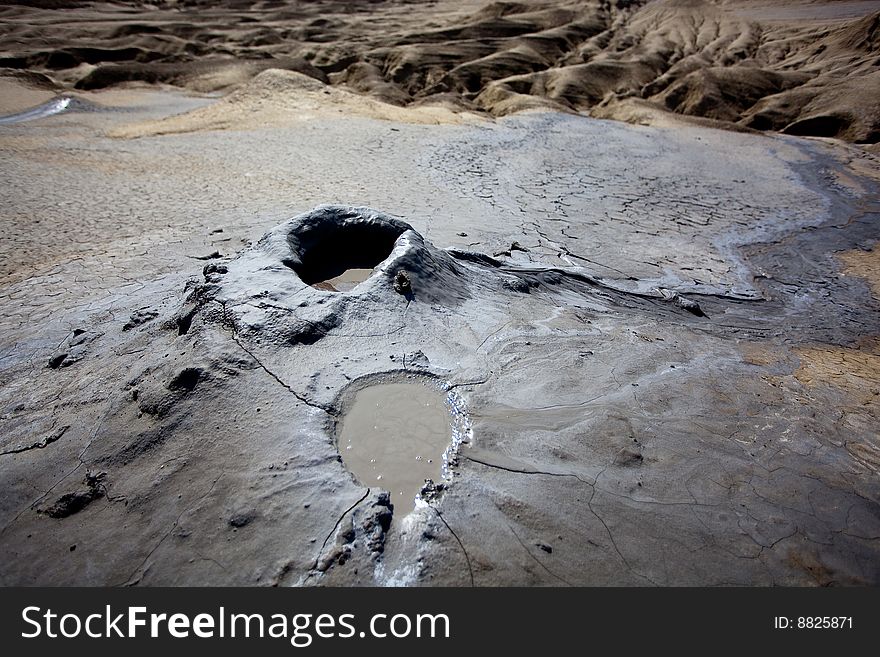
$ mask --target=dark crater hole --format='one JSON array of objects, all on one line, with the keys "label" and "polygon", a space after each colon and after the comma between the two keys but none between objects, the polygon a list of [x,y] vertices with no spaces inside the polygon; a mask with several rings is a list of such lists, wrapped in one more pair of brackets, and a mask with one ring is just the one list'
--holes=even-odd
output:
[{"label": "dark crater hole", "polygon": [[326,222],[311,226],[297,235],[299,260],[293,259],[286,263],[296,272],[304,283],[315,286],[339,277],[349,270],[371,270],[389,256],[398,237],[405,231],[404,227],[389,223],[371,222],[360,222],[344,223]]}]

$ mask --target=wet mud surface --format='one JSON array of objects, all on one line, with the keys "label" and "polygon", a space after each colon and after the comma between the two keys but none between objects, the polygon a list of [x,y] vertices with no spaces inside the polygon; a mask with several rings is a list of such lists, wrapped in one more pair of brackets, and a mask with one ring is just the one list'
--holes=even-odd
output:
[{"label": "wet mud surface", "polygon": [[[0,509],[3,584],[515,585],[815,585],[880,583],[878,300],[871,265],[877,238],[876,183],[858,172],[877,166],[871,156],[840,144],[689,128],[669,129],[630,126],[557,113],[526,114],[476,125],[425,126],[343,117],[277,128],[111,139],[107,130],[189,109],[204,100],[147,93],[124,113],[71,113],[0,127],[1,178],[7,193],[0,288],[0,474],[6,491]],[[466,418],[447,480],[435,481],[405,517],[388,491],[352,476],[339,455],[336,430],[345,417],[344,390],[382,374],[438,380]],[[309,259],[321,233],[347,225],[368,227],[356,240],[337,239],[339,271],[316,271]],[[361,253],[370,276],[341,294],[313,285],[352,268]]]},{"label": "wet mud surface", "polygon": [[459,445],[454,442],[454,425],[467,421],[467,417],[456,417],[442,385],[419,376],[410,374],[405,376],[384,377],[353,392],[347,409],[343,407],[336,434],[338,450],[346,467],[363,486],[381,488],[389,491],[396,517],[401,518],[408,514],[425,485],[442,484],[451,479],[450,461],[455,459]]}]

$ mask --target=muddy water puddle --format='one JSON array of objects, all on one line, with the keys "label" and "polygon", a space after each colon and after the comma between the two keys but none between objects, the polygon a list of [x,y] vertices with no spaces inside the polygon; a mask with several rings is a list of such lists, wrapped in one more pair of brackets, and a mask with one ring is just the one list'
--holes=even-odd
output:
[{"label": "muddy water puddle", "polygon": [[313,284],[314,288],[335,292],[346,292],[350,291],[360,283],[366,280],[372,273],[374,269],[356,268],[345,270],[342,274],[329,279]]},{"label": "muddy water puddle", "polygon": [[419,381],[393,380],[363,387],[355,392],[338,430],[337,445],[345,465],[363,486],[388,490],[395,508],[395,520],[412,510],[415,499],[428,479],[437,482],[449,477],[448,462],[467,432],[467,420],[457,396],[446,392],[439,386]]}]

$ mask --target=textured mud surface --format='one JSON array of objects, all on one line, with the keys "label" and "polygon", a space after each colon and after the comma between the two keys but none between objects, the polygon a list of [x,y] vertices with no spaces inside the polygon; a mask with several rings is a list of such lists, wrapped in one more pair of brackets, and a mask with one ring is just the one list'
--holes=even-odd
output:
[{"label": "textured mud surface", "polygon": [[[121,140],[106,133],[199,107],[206,99],[132,91],[124,111],[68,113],[0,127],[0,182],[4,190],[0,268],[0,581],[5,584],[659,584],[880,584],[880,471],[875,183],[858,172],[876,171],[876,161],[854,147],[697,128],[655,129],[556,113],[525,114],[477,124],[427,126],[359,118],[311,119],[267,129],[209,131]],[[335,435],[346,391],[385,372],[430,377],[458,395],[471,421],[447,481],[426,490],[421,504],[405,520],[380,486],[362,487],[340,462]],[[317,270],[308,257],[323,243],[302,225],[341,226],[366,219],[381,230],[336,240],[340,268],[372,268],[370,276],[346,294],[309,285],[342,272]],[[327,202],[339,203],[297,221],[288,218]]]},{"label": "textured mud surface", "polygon": [[353,3],[330,0],[290,3],[251,1],[219,3],[202,0],[172,0],[146,3],[28,3],[0,8],[0,25],[5,36],[0,53],[0,67],[48,75],[61,89],[103,89],[128,83],[168,83],[198,91],[228,90],[268,68],[285,69],[399,106],[438,105],[454,106],[499,116],[530,108],[583,111],[632,122],[661,121],[665,111],[739,129],[776,130],[794,134],[833,137],[876,146],[880,133],[880,74],[877,70],[879,2],[868,0],[833,2],[810,0],[545,0],[522,2],[385,0]]}]

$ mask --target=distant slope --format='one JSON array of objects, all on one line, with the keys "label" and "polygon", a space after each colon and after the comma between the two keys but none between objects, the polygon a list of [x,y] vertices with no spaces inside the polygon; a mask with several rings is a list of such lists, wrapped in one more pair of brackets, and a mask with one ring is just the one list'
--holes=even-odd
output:
[{"label": "distant slope", "polygon": [[401,106],[439,100],[498,116],[527,109],[547,107],[628,120],[660,111],[707,119],[723,126],[832,137],[863,144],[876,144],[880,138],[880,2],[751,2],[747,0],[550,0],[542,2],[412,1],[394,0],[351,3],[326,0],[306,3],[242,2],[77,3],[77,8],[54,9],[62,3],[36,2],[0,5],[0,28],[3,32],[0,66],[46,73],[68,86],[91,90],[130,82],[175,84],[203,92],[234,87],[270,67],[291,70]]}]

